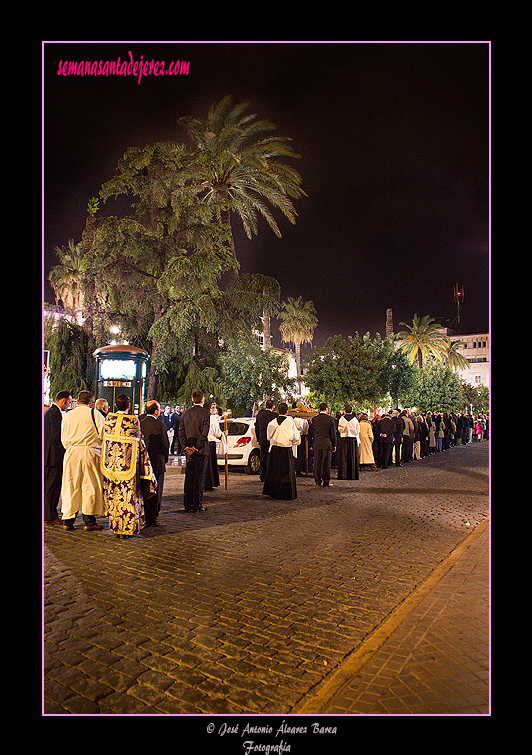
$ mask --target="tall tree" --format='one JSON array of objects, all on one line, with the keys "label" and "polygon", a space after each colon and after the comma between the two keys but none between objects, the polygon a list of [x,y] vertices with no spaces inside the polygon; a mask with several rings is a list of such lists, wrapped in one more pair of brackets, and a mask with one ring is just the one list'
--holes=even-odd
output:
[{"label": "tall tree", "polygon": [[431,361],[416,371],[415,380],[407,400],[409,406],[415,407],[421,412],[434,411],[438,412],[447,411],[461,411],[464,405],[463,383],[459,377],[446,367],[443,363],[436,361]]},{"label": "tall tree", "polygon": [[445,349],[443,357],[445,365],[454,372],[467,369],[469,368],[469,361],[457,350],[466,342],[448,339],[448,342]]},{"label": "tall tree", "polygon": [[293,298],[289,297],[283,304],[279,316],[282,322],[279,327],[283,341],[294,345],[296,357],[296,363],[298,380],[301,375],[301,344],[306,343],[311,343],[313,339],[313,334],[318,322],[313,302],[309,301],[304,302],[302,297]]},{"label": "tall tree", "polygon": [[127,213],[93,219],[85,232],[91,237],[85,265],[85,285],[90,294],[87,303],[94,313],[95,329],[102,339],[111,322],[118,322],[128,338],[142,346],[148,340],[152,357],[148,397],[155,397],[158,373],[176,353],[176,341],[194,343],[194,336],[202,329],[212,333],[219,325],[222,294],[218,286],[219,277],[232,266],[232,260],[223,230],[213,219],[211,210],[194,197],[184,196],[177,191],[186,156],[166,144],[159,143],[128,150],[120,161],[116,175],[101,188],[100,195],[106,203],[115,198],[132,197],[134,201]]},{"label": "tall tree", "polygon": [[222,371],[220,381],[220,387],[226,397],[227,405],[233,412],[234,416],[242,416],[246,410],[261,402],[268,397],[278,402],[282,399],[291,400],[295,390],[295,380],[288,378],[289,368],[289,361],[286,354],[279,353],[272,349],[263,352],[257,340],[250,344],[245,344],[236,341],[229,344],[221,358]]},{"label": "tall tree", "polygon": [[383,340],[378,332],[373,340],[367,332],[362,339],[363,345],[372,355],[375,360],[374,373],[381,391],[373,396],[374,405],[385,406],[389,396],[392,400],[392,404],[397,407],[403,404],[403,398],[411,388],[414,379],[416,367],[409,363],[404,352],[395,348],[393,337],[388,336]]},{"label": "tall tree", "polygon": [[317,350],[310,359],[305,376],[305,384],[314,393],[315,403],[325,401],[332,412],[347,402],[359,407],[376,403],[386,391],[380,379],[385,366],[385,357],[366,340],[355,334],[346,340],[338,335],[329,338],[323,347]]},{"label": "tall tree", "polygon": [[83,243],[76,244],[73,239],[69,239],[67,247],[54,247],[59,262],[50,272],[49,279],[55,294],[57,304],[61,302],[65,310],[74,316],[76,322],[81,323],[83,308],[83,279],[84,275],[83,262],[85,249]]},{"label": "tall tree", "polygon": [[[227,228],[219,224],[214,207],[192,193],[181,191],[192,169],[190,154],[171,145],[158,143],[128,150],[120,161],[116,175],[101,188],[100,195],[106,204],[113,199],[133,198],[133,204],[119,214],[106,217],[93,217],[84,234],[88,238],[84,284],[95,330],[103,339],[111,323],[120,324],[124,337],[150,351],[151,361],[148,398],[156,397],[157,377],[177,354],[189,363],[203,353],[202,343],[222,342],[234,338],[251,340],[253,331],[261,327],[262,306],[274,307],[279,285],[272,279],[253,280],[253,276],[243,276],[223,291],[220,285],[222,275],[233,267],[234,259],[229,249]],[[202,369],[214,365],[202,363]]]},{"label": "tall tree", "polygon": [[63,317],[56,321],[54,317],[46,317],[44,323],[44,348],[50,351],[49,375],[50,381],[50,396],[52,400],[59,390],[69,390],[74,397],[82,390],[94,391],[95,385],[95,365],[92,356],[96,344],[87,330],[71,320]]},{"label": "tall tree", "polygon": [[227,97],[209,109],[206,120],[189,117],[179,118],[178,125],[185,129],[194,146],[195,154],[186,184],[187,190],[192,191],[204,201],[214,206],[220,223],[229,231],[230,247],[234,260],[232,279],[238,274],[238,263],[230,217],[235,214],[239,217],[249,239],[258,232],[258,218],[262,217],[279,238],[281,233],[270,207],[280,210],[291,223],[295,223],[296,214],[292,200],[304,195],[299,174],[285,159],[297,158],[288,138],[270,135],[276,127],[267,120],[257,120],[256,114],[246,113],[250,105],[246,102],[233,106],[231,97]]},{"label": "tall tree", "polygon": [[399,323],[409,329],[395,334],[395,339],[400,342],[400,348],[406,355],[411,364],[417,361],[418,366],[421,370],[424,361],[435,359],[439,361],[443,360],[444,355],[448,340],[447,336],[442,331],[442,326],[436,323],[434,319],[427,315],[420,318],[415,313],[412,326],[403,322]]}]

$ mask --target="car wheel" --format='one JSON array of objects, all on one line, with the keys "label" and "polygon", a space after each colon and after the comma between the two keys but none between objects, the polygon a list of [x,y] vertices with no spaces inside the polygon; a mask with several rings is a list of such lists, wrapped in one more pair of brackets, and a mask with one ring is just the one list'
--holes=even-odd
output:
[{"label": "car wheel", "polygon": [[260,455],[259,451],[255,450],[251,452],[248,460],[248,464],[246,465],[245,470],[247,474],[259,474],[260,468]]}]

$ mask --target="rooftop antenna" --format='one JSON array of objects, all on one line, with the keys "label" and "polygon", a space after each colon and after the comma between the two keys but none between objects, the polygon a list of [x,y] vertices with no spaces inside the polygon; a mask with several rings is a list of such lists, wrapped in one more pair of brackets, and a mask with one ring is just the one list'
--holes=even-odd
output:
[{"label": "rooftop antenna", "polygon": [[456,319],[457,325],[457,332],[459,335],[460,325],[460,311],[464,300],[465,294],[463,285],[455,284],[454,289],[454,300],[456,305],[457,311],[457,315]]}]

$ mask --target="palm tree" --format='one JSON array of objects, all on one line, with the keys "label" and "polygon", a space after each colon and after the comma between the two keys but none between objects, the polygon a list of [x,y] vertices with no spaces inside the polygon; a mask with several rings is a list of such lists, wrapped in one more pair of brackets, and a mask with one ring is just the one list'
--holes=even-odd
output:
[{"label": "palm tree", "polygon": [[72,311],[78,323],[82,317],[83,303],[83,292],[82,288],[83,272],[83,259],[85,251],[83,242],[76,244],[70,238],[67,247],[54,247],[60,263],[52,269],[49,275],[49,279],[55,294],[57,303],[61,301],[65,309]]},{"label": "palm tree", "polygon": [[301,360],[300,351],[302,343],[312,343],[314,330],[317,324],[316,312],[312,301],[303,302],[301,297],[294,298],[288,297],[287,301],[283,303],[279,316],[282,322],[279,328],[283,341],[287,343],[293,343],[295,348],[296,358],[296,365],[298,380],[301,375]]},{"label": "palm tree", "polygon": [[238,265],[231,225],[231,217],[234,212],[239,216],[248,238],[258,232],[258,216],[263,217],[277,236],[282,235],[269,206],[280,210],[291,223],[295,223],[296,214],[292,201],[304,195],[301,185],[301,177],[295,169],[285,162],[283,158],[297,158],[288,138],[269,135],[276,127],[267,120],[256,120],[256,114],[246,114],[249,104],[244,102],[232,107],[231,97],[227,97],[209,109],[207,119],[203,121],[189,117],[178,119],[178,125],[186,129],[195,146],[188,172],[187,189],[193,191],[207,203],[212,203],[221,223],[230,230],[231,250],[236,264],[232,275],[236,278]]},{"label": "palm tree", "polygon": [[408,327],[408,331],[401,331],[393,337],[400,342],[400,348],[405,354],[411,365],[417,360],[420,370],[424,360],[433,359],[443,361],[447,343],[449,339],[441,331],[443,327],[428,315],[419,318],[415,313],[412,326],[403,322],[399,324]]},{"label": "palm tree", "polygon": [[449,338],[444,357],[445,365],[454,372],[461,370],[468,369],[469,367],[469,363],[465,357],[458,352],[459,347],[465,344],[465,342],[456,340],[452,342]]}]

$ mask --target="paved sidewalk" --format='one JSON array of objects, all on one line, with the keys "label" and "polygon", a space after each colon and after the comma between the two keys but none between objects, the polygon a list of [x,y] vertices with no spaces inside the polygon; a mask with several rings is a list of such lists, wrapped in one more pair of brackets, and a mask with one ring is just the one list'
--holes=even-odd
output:
[{"label": "paved sidewalk", "polygon": [[206,494],[204,514],[185,514],[182,505],[184,475],[179,467],[168,467],[159,525],[130,540],[116,540],[106,525],[101,532],[84,532],[81,521],[71,533],[59,527],[44,527],[43,673],[43,713],[47,715],[93,715],[280,716],[356,714],[484,714],[488,711],[487,622],[488,581],[489,447],[484,443],[457,448],[400,468],[363,472],[359,481],[336,481],[331,489],[317,487],[311,478],[298,478],[298,500],[274,501],[261,495],[259,478],[231,472],[228,487]]},{"label": "paved sidewalk", "polygon": [[326,681],[314,695],[293,709],[299,713],[346,714],[436,715],[441,714],[476,715],[489,713],[490,688],[489,683],[490,640],[489,635],[489,521],[485,520],[445,561],[421,587],[400,606],[391,618]]}]

